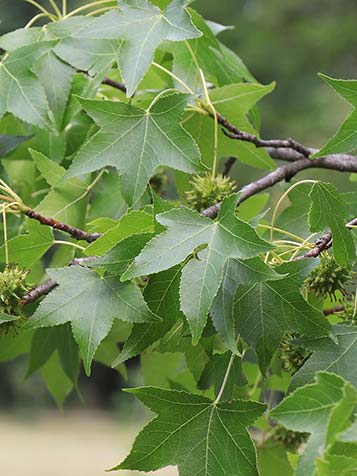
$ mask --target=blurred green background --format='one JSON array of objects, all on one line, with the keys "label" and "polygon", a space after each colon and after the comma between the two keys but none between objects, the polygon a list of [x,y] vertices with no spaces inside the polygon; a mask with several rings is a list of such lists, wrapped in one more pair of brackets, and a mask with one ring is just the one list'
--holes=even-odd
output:
[{"label": "blurred green background", "polygon": [[[267,138],[292,137],[314,147],[321,147],[336,130],[349,111],[349,107],[316,75],[319,71],[333,77],[357,78],[357,0],[196,0],[192,6],[208,19],[235,27],[221,35],[221,39],[237,52],[257,79],[264,84],[276,81],[276,90],[261,102],[262,136]],[[94,476],[104,474],[103,462],[109,466],[118,463],[127,450],[134,434],[144,417],[143,410],[122,394],[118,399],[118,390],[123,383],[115,372],[98,365],[94,368],[92,380],[80,382],[86,404],[82,405],[75,394],[68,405],[76,413],[66,417],[52,413],[43,413],[43,408],[54,408],[39,376],[22,383],[26,363],[21,359],[10,365],[0,365],[0,422],[2,429],[0,440],[0,474],[6,476],[46,476],[50,470],[51,476]],[[0,35],[23,26],[37,13],[36,9],[22,0],[0,0]],[[340,174],[336,180],[342,187],[352,189],[347,176]],[[82,0],[68,0],[69,9],[88,3]],[[247,181],[251,173],[244,167],[239,169],[242,181]],[[332,174],[311,172],[307,175],[318,175],[330,179]],[[158,474],[172,475],[177,474],[173,468]],[[44,5],[49,6],[48,0],[37,0]],[[42,408],[41,417],[33,408]],[[21,459],[15,458],[20,446]],[[112,414],[119,415],[119,420],[113,420]]]}]

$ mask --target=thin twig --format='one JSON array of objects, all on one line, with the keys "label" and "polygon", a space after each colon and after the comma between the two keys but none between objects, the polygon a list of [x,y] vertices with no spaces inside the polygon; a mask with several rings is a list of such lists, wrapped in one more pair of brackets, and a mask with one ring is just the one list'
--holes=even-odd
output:
[{"label": "thin twig", "polygon": [[[332,247],[333,243],[333,238],[331,232],[327,232],[319,238],[315,243],[315,247],[308,252],[303,255],[296,257],[292,258],[291,261],[298,261],[303,260],[309,258],[317,258],[322,252],[327,250]],[[353,229],[357,221],[357,217],[345,225],[349,229]]]},{"label": "thin twig", "polygon": [[327,316],[342,312],[345,310],[345,306],[343,305],[337,305],[337,306],[327,309],[324,310],[323,313],[326,317]]},{"label": "thin twig", "polygon": [[125,93],[126,93],[127,90],[125,84],[121,82],[113,80],[107,77],[106,77],[102,80],[102,84],[108,85],[121,91]]},{"label": "thin twig", "polygon": [[231,170],[237,159],[235,158],[237,157],[229,157],[224,164],[222,172],[223,177],[227,177],[230,173]]},{"label": "thin twig", "polygon": [[34,302],[41,297],[50,293],[57,285],[57,283],[53,280],[49,280],[44,283],[34,288],[25,295],[20,302],[20,306],[24,306]]},{"label": "thin twig", "polygon": [[310,258],[317,258],[322,252],[327,250],[332,247],[333,241],[331,232],[327,232],[318,239],[315,243],[315,247],[306,253],[300,256],[297,256],[291,259],[291,261],[299,261]]},{"label": "thin twig", "polygon": [[42,224],[50,227],[64,232],[68,234],[73,238],[80,241],[86,241],[91,244],[103,235],[100,233],[89,233],[77,228],[61,222],[49,217],[45,217],[40,214],[34,210],[29,207],[24,213],[30,218],[36,220]]},{"label": "thin twig", "polygon": [[70,261],[69,266],[81,265],[94,261],[99,257],[96,256],[86,256],[88,257],[84,257],[74,258],[74,259]]},{"label": "thin twig", "polygon": [[[263,148],[267,147],[276,148],[286,148],[294,150],[299,153],[308,158],[311,154],[311,150],[293,139],[290,138],[282,140],[280,139],[266,140],[258,138],[256,135],[241,131],[233,125],[225,118],[221,114],[217,112],[216,117],[217,122],[224,128],[223,131],[225,135],[232,139],[247,142],[254,144],[258,148]],[[210,116],[212,117],[212,113],[208,111]]]}]

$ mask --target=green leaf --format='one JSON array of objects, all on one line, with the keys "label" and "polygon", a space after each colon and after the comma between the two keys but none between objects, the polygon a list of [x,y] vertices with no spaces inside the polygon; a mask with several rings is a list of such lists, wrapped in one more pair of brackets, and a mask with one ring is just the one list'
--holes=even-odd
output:
[{"label": "green leaf", "polygon": [[299,345],[302,345],[309,350],[313,352],[311,356],[293,377],[290,385],[290,389],[294,389],[310,382],[317,371],[326,371],[333,372],[350,382],[357,388],[357,328],[353,326],[343,325],[334,325],[331,331],[331,338],[327,337],[306,339],[308,338],[299,339]]},{"label": "green leaf", "polygon": [[121,353],[113,365],[123,362],[141,353],[168,333],[173,326],[175,321],[182,318],[179,302],[179,286],[181,270],[181,266],[177,266],[170,269],[151,276],[149,282],[144,291],[145,300],[152,312],[162,318],[162,323],[134,324],[131,334],[126,341]]},{"label": "green leaf", "polygon": [[51,121],[48,114],[49,106],[45,91],[39,80],[31,70],[35,62],[53,46],[53,42],[45,42],[38,45],[36,44],[23,47],[10,54],[0,65],[0,118],[7,112],[11,113],[23,121],[33,124],[45,129],[51,129]]},{"label": "green leaf", "polygon": [[89,375],[92,359],[99,344],[108,334],[115,318],[130,322],[140,322],[157,321],[158,317],[149,310],[138,288],[130,283],[120,283],[117,277],[100,277],[94,272],[80,266],[46,270],[48,275],[60,285],[43,300],[26,326],[33,329],[43,327],[51,327],[71,322],[72,329],[74,337],[80,349],[87,375]]},{"label": "green leaf", "polygon": [[317,153],[312,156],[312,158],[318,157],[322,157],[327,155],[341,153],[347,153],[357,149],[357,112],[355,109],[341,126],[337,132],[321,150]]},{"label": "green leaf", "polygon": [[357,107],[357,80],[349,80],[335,79],[328,76],[320,73],[319,76],[322,79],[332,87],[341,97],[354,106]]},{"label": "green leaf", "polygon": [[72,336],[70,327],[67,323],[67,325],[50,328],[44,328],[36,329],[33,336],[28,367],[26,375],[28,377],[37,370],[45,365],[56,350],[58,350],[58,355],[64,372],[75,386],[79,373],[79,365],[80,361],[77,347]]},{"label": "green leaf", "polygon": [[346,223],[350,221],[349,210],[347,205],[339,194],[335,186],[331,184],[322,182],[317,182],[311,190],[310,195],[312,202],[309,214],[309,221],[311,232],[318,232],[325,231],[329,227],[333,236],[333,244],[334,256],[339,263],[344,265],[349,266],[355,257],[355,247],[352,234],[346,227]]},{"label": "green leaf", "polygon": [[[311,190],[311,185],[307,183],[305,184],[301,184],[297,187],[291,190],[288,196],[290,205],[279,213],[276,222],[276,226],[281,229],[289,231],[299,236],[304,239],[308,238],[311,234],[308,225],[308,213],[311,202],[309,195]],[[274,235],[275,237],[279,236],[283,239],[287,239],[287,235],[283,233],[279,233],[275,230]]]},{"label": "green leaf", "polygon": [[[171,388],[170,380],[175,377],[182,365],[183,359],[183,355],[179,353],[167,353],[163,354],[155,352],[145,352],[140,356],[141,366],[141,370],[143,378],[143,382],[145,386],[153,386],[163,388]],[[159,368],[161,372],[157,372]]]},{"label": "green leaf", "polygon": [[4,312],[0,309],[0,326],[3,324],[16,321],[20,319],[20,316],[12,315],[10,315]]},{"label": "green leaf", "polygon": [[302,286],[305,280],[314,268],[318,266],[320,261],[318,259],[314,260],[310,259],[305,259],[307,260],[288,261],[276,267],[275,270],[281,274],[286,274],[288,279],[297,285]]},{"label": "green leaf", "polygon": [[181,307],[190,325],[194,343],[198,342],[206,322],[208,312],[222,280],[225,263],[229,257],[244,259],[255,256],[272,248],[270,244],[262,240],[251,226],[236,217],[235,212],[237,197],[233,195],[223,202],[217,222],[212,221],[185,207],[172,210],[156,216],[157,221],[169,230],[151,240],[121,278],[127,279],[146,274],[152,274],[167,269],[183,261],[194,251],[207,246],[203,251],[198,251],[197,259],[191,259],[183,269],[180,288]]},{"label": "green leaf", "polygon": [[0,47],[6,51],[10,52],[15,50],[21,47],[27,46],[40,41],[44,38],[44,29],[40,27],[34,27],[32,28],[23,28],[17,29],[1,36],[0,39]]},{"label": "green leaf", "polygon": [[21,355],[29,352],[31,345],[32,333],[21,332],[20,334],[16,335],[11,335],[9,334],[0,336],[0,362],[6,362],[14,359]]},{"label": "green leaf", "polygon": [[62,180],[67,170],[52,161],[39,152],[30,149],[30,153],[37,167],[45,179],[52,187],[50,191],[36,207],[36,211],[41,214],[80,228],[84,228],[88,196],[87,191],[88,179],[84,181],[74,177],[68,180]]},{"label": "green leaf", "polygon": [[[214,387],[215,395],[218,395],[223,383],[223,381],[232,355],[229,351],[222,354],[214,354],[207,364],[203,371],[198,383],[198,387],[202,390],[207,390],[213,385]],[[235,357],[223,391],[222,398],[223,401],[232,400],[235,385],[239,386],[243,386],[247,384],[247,380],[243,372],[241,358]]]},{"label": "green leaf", "polygon": [[[221,88],[216,88],[211,91],[209,95],[212,103],[218,112],[240,129],[253,134],[257,134],[246,116],[249,112],[258,101],[273,90],[275,86],[274,83],[264,86],[259,84],[239,83],[225,86]],[[266,169],[274,169],[276,165],[267,152],[262,149],[258,149],[252,144],[246,143],[239,141],[232,141],[223,134],[218,135],[218,155],[222,157],[237,156],[239,161],[255,167]],[[205,164],[210,166],[213,160],[214,142],[214,121],[205,115],[188,113],[187,120],[185,120],[185,127],[193,136],[197,141]]]},{"label": "green leaf", "polygon": [[313,476],[316,458],[323,456],[324,452],[336,439],[336,435],[350,425],[350,418],[357,401],[357,394],[352,386],[336,375],[323,372],[319,372],[314,383],[298,389],[283,400],[269,415],[274,418],[280,423],[292,431],[306,432],[311,434],[305,450],[298,462],[296,476]]},{"label": "green leaf", "polygon": [[41,373],[47,388],[50,393],[54,399],[58,407],[62,408],[65,400],[73,390],[73,384],[72,382],[65,373],[63,369],[57,352],[54,352],[47,362],[41,369]]},{"label": "green leaf", "polygon": [[45,364],[51,356],[57,347],[56,337],[57,333],[57,328],[45,328],[43,329],[37,329],[34,333],[31,344],[31,348],[26,377],[28,377]]},{"label": "green leaf", "polygon": [[113,249],[113,248],[124,240],[134,235],[139,235],[153,232],[154,226],[152,215],[142,210],[133,210],[122,216],[118,222],[104,233],[101,237],[86,248],[86,255],[101,255]]},{"label": "green leaf", "polygon": [[282,276],[277,273],[263,262],[260,258],[253,258],[246,260],[238,260],[230,258],[227,262],[225,267],[221,284],[219,291],[214,301],[210,312],[216,329],[226,346],[234,353],[238,353],[236,341],[237,341],[237,333],[235,329],[235,322],[233,308],[234,299],[238,286],[244,284],[253,284],[269,280],[281,279]]},{"label": "green leaf", "polygon": [[294,476],[294,473],[287,456],[287,452],[285,447],[281,443],[271,440],[267,440],[258,450],[258,455],[259,467],[261,476]]},{"label": "green leaf", "polygon": [[63,125],[63,118],[66,106],[69,98],[74,71],[73,68],[62,61],[54,54],[52,50],[48,50],[41,56],[33,66],[32,70],[37,76],[45,91],[50,109],[53,115],[55,125],[58,132],[62,131]]},{"label": "green leaf", "polygon": [[96,76],[108,69],[114,61],[118,61],[118,57],[119,41],[98,40],[70,38],[64,38],[55,46],[54,51],[57,56],[67,63],[79,70],[88,72],[89,76]]},{"label": "green leaf", "polygon": [[[193,59],[192,52],[205,75],[209,80],[215,83],[217,82],[216,78],[221,69],[212,52],[219,49],[219,43],[215,35],[201,15],[194,10],[189,9],[192,20],[195,26],[202,34],[200,37],[191,39],[184,43],[180,42],[167,42],[162,45],[162,48],[171,53],[174,59],[173,69],[173,73],[188,85],[195,91],[197,88],[197,67]],[[175,86],[182,90],[182,85],[176,82]]]},{"label": "green leaf", "polygon": [[0,135],[0,157],[4,157],[5,156],[10,152],[15,149],[21,144],[26,141],[30,139],[30,136],[26,136],[6,135]]},{"label": "green leaf", "polygon": [[[357,113],[355,108],[348,118],[347,118],[338,131],[318,153],[314,154],[313,157],[321,157],[329,154],[349,152],[357,148]],[[319,74],[320,78],[327,82],[340,96],[356,108],[357,106],[357,80],[350,80],[334,79],[322,74]]]},{"label": "green leaf", "polygon": [[219,49],[209,49],[215,58],[216,68],[216,76],[219,87],[220,86],[233,83],[242,82],[249,82],[256,83],[256,80],[249,71],[239,56],[225,45],[219,42]]},{"label": "green leaf", "polygon": [[127,268],[147,243],[155,235],[152,233],[148,233],[144,234],[134,234],[125,239],[124,239],[108,252],[100,258],[89,264],[90,267],[95,268],[101,268],[106,270],[110,275],[120,275],[124,273]]},{"label": "green leaf", "polygon": [[328,455],[322,460],[317,460],[316,471],[316,476],[355,476],[357,473],[357,462],[356,458],[347,457],[342,455]]},{"label": "green leaf", "polygon": [[258,476],[258,471],[256,467],[256,453],[247,429],[264,411],[265,406],[255,402],[237,401],[215,404],[207,398],[193,394],[150,387],[145,387],[128,390],[133,393],[147,406],[158,415],[155,419],[151,421],[137,437],[130,455],[115,469],[128,469],[148,472],[174,464],[178,464],[180,476],[204,475],[209,476],[220,476],[224,474],[231,474],[237,476]]},{"label": "green leaf", "polygon": [[120,5],[120,11],[110,11],[101,16],[75,36],[82,38],[95,38],[118,39],[124,40],[123,44],[120,49],[119,64],[127,89],[127,95],[132,96],[151,64],[156,49],[164,40],[179,41],[197,37],[201,34],[193,25],[189,14],[185,8],[188,4],[188,0],[174,0],[163,12],[146,0],[121,0]]},{"label": "green leaf", "polygon": [[261,370],[264,375],[274,353],[278,347],[283,336],[287,332],[297,332],[309,336],[321,336],[329,334],[330,325],[327,320],[319,310],[311,306],[302,296],[300,292],[300,286],[287,278],[279,280],[256,283],[249,285],[239,286],[235,297],[234,306],[235,326],[238,333],[255,349]]},{"label": "green leaf", "polygon": [[83,147],[76,156],[67,176],[78,175],[100,169],[109,165],[116,167],[120,171],[122,192],[125,199],[129,205],[135,204],[141,197],[149,180],[154,174],[158,167],[164,165],[189,173],[197,172],[202,170],[199,151],[192,137],[184,130],[180,124],[182,113],[188,99],[188,95],[176,93],[162,97],[146,111],[125,103],[105,101],[80,100],[84,109],[101,128]]},{"label": "green leaf", "polygon": [[[29,268],[44,255],[53,244],[54,239],[52,229],[42,225],[34,220],[28,219],[27,224],[28,233],[14,237],[8,241],[8,245],[10,262],[18,264],[22,268]],[[4,263],[5,261],[5,254],[4,245],[2,245],[0,249],[0,261]]]}]

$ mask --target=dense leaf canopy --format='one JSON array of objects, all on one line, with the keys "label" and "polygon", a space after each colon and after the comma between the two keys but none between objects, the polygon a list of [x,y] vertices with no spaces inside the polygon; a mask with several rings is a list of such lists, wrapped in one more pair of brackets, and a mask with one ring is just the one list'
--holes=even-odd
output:
[{"label": "dense leaf canopy", "polygon": [[[357,123],[355,111],[320,151],[290,139],[262,139],[259,101],[274,91],[275,83],[264,85],[254,78],[237,54],[221,43],[219,34],[228,28],[206,20],[183,0],[123,0],[88,3],[75,10],[41,7],[41,13],[26,26],[0,37],[0,173],[1,241],[0,252],[0,362],[28,353],[27,378],[38,371],[59,407],[76,387],[83,367],[89,377],[93,360],[119,371],[123,379],[136,367],[126,363],[135,357],[140,361],[144,386],[127,389],[156,415],[137,437],[129,455],[114,469],[153,471],[175,464],[181,476],[331,476],[356,474],[357,444],[356,406],[357,402],[356,192],[343,193],[333,184],[311,178],[299,181],[295,176],[303,170],[320,168],[350,174],[351,182],[356,180]],[[322,79],[356,109],[357,105],[357,80],[339,80],[322,75]],[[249,166],[260,177],[242,187],[249,179],[242,175]],[[230,176],[233,165],[238,170],[239,184]]]}]

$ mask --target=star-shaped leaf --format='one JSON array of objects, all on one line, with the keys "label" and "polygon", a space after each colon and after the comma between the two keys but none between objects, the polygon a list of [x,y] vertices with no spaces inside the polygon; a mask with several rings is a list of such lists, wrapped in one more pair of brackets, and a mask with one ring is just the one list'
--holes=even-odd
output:
[{"label": "star-shaped leaf", "polygon": [[325,451],[335,440],[338,433],[346,429],[350,424],[351,415],[357,402],[357,394],[351,384],[346,382],[338,376],[324,372],[319,372],[314,383],[298,389],[287,397],[271,412],[270,416],[289,429],[300,432],[306,432],[311,434],[305,450],[298,462],[296,476],[313,476],[315,473],[314,469],[317,458],[323,456]]},{"label": "star-shaped leaf", "polygon": [[[105,71],[113,62],[118,60],[117,55],[120,42],[116,40],[90,39],[81,39],[72,37],[95,20],[84,16],[77,16],[50,23],[41,28],[36,27],[20,29],[0,37],[0,46],[9,53],[8,59],[4,61],[5,65],[4,72],[11,78],[12,82],[2,80],[3,87],[11,87],[6,84],[13,84],[8,100],[7,110],[22,119],[42,127],[54,126],[58,133],[67,124],[63,124],[64,113],[70,96],[74,68],[86,71],[93,76]],[[19,102],[21,98],[27,102],[27,106],[22,108]],[[48,102],[47,109],[43,99],[44,92]],[[48,113],[48,107],[50,111],[48,118],[43,115]],[[2,110],[0,101],[0,116]]]},{"label": "star-shaped leaf", "polygon": [[265,406],[256,402],[238,401],[215,404],[207,398],[198,395],[172,390],[167,390],[150,387],[145,387],[128,390],[159,416],[148,424],[135,440],[131,453],[116,469],[126,469],[143,471],[147,472],[171,465],[178,464],[180,476],[220,476],[224,475],[245,476],[258,476],[258,471],[256,467],[256,452],[247,429],[264,411]]},{"label": "star-shaped leaf", "polygon": [[172,267],[186,259],[194,251],[199,249],[197,259],[191,259],[183,268],[180,291],[181,308],[189,322],[193,338],[193,343],[198,343],[207,319],[207,315],[222,280],[225,263],[229,257],[240,259],[245,259],[253,257],[272,248],[270,244],[260,238],[250,225],[238,219],[235,214],[237,195],[232,195],[223,202],[218,219],[214,222],[185,207],[169,211],[156,216],[157,221],[166,227],[167,231],[151,240],[124,274],[122,279],[127,279],[146,274],[152,274]]},{"label": "star-shaped leaf", "polygon": [[192,138],[180,125],[183,110],[188,100],[188,95],[177,93],[162,97],[146,111],[125,103],[104,101],[80,100],[85,110],[101,128],[83,147],[75,158],[73,164],[69,170],[69,176],[79,175],[96,170],[109,165],[116,167],[120,173],[123,196],[129,205],[135,204],[141,197],[150,178],[158,167],[164,165],[189,173],[198,172],[202,169],[198,147]]},{"label": "star-shaped leaf", "polygon": [[294,376],[290,385],[290,390],[311,382],[317,370],[333,372],[352,383],[357,389],[357,329],[355,326],[341,325],[334,325],[331,331],[331,337],[315,338],[302,338],[298,340],[299,345],[303,346],[314,353],[310,357]]},{"label": "star-shaped leaf", "polygon": [[333,184],[321,182],[317,182],[311,190],[310,195],[312,202],[309,214],[309,221],[311,232],[320,232],[330,228],[333,236],[333,243],[334,255],[337,261],[341,264],[349,266],[355,257],[355,247],[353,237],[350,231],[346,228],[346,224],[350,219],[348,206],[343,199]]},{"label": "star-shaped leaf", "polygon": [[104,14],[77,34],[78,38],[91,38],[120,39],[125,40],[120,49],[119,64],[127,89],[127,96],[132,95],[152,63],[155,50],[164,40],[179,41],[197,37],[202,34],[193,26],[189,13],[185,10],[189,0],[175,0],[163,11],[146,0],[121,0],[119,11],[113,10]]},{"label": "star-shaped leaf", "polygon": [[328,334],[330,325],[325,317],[320,311],[309,304],[300,293],[300,287],[291,280],[285,278],[275,281],[258,282],[251,285],[238,286],[234,304],[235,327],[237,331],[256,351],[261,371],[265,373],[273,355],[285,333],[295,331],[310,336],[323,336]]},{"label": "star-shaped leaf", "polygon": [[74,338],[79,346],[87,374],[90,374],[91,363],[96,350],[101,342],[108,334],[115,318],[130,322],[147,322],[160,320],[148,308],[138,288],[131,283],[120,283],[117,277],[100,277],[95,272],[78,266],[47,270],[48,275],[60,285],[42,301],[27,325],[30,328],[50,327],[71,322]]}]

